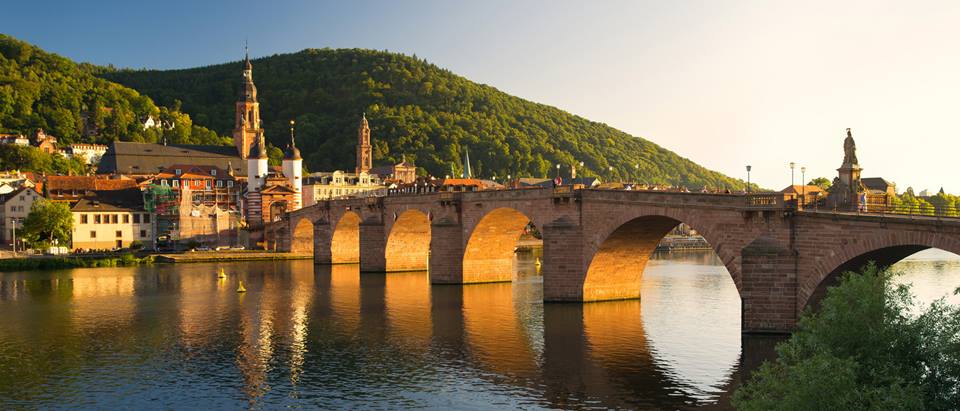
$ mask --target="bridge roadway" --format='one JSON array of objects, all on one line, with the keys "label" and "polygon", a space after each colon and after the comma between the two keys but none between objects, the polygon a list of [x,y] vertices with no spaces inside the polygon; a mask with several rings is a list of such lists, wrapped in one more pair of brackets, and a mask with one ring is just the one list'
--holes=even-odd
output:
[{"label": "bridge roadway", "polygon": [[511,281],[515,244],[529,222],[541,231],[544,242],[542,267],[544,300],[550,302],[585,302],[639,298],[643,269],[660,240],[679,223],[687,223],[707,240],[726,267],[741,296],[743,332],[789,332],[795,327],[800,311],[819,301],[841,272],[858,269],[871,260],[886,266],[925,248],[937,248],[960,254],[960,219],[923,218],[907,216],[793,210],[774,194],[720,194],[582,189],[576,190],[556,188],[413,194],[327,201],[287,214],[281,221],[265,226],[265,238],[271,248],[294,252],[313,252],[315,264],[359,263],[361,272],[428,270],[432,284],[458,284]]}]

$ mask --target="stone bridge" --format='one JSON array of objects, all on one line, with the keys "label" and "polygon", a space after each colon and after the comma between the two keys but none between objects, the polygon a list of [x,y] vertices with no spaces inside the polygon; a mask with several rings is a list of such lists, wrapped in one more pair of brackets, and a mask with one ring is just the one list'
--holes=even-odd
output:
[{"label": "stone bridge", "polygon": [[687,223],[707,240],[726,267],[741,296],[743,332],[790,332],[804,307],[816,304],[843,271],[857,270],[870,260],[885,266],[929,247],[960,254],[960,219],[804,211],[791,210],[777,195],[708,194],[652,191],[574,190],[563,187],[555,189],[531,189],[417,194],[328,201],[296,211],[266,228],[266,240],[281,251],[312,252],[317,264],[359,263],[361,272],[427,270],[432,284],[458,284],[511,281],[516,243],[529,222],[541,231],[544,243],[542,267],[544,301],[551,302],[585,302],[639,298],[643,269],[661,239],[679,223]]}]

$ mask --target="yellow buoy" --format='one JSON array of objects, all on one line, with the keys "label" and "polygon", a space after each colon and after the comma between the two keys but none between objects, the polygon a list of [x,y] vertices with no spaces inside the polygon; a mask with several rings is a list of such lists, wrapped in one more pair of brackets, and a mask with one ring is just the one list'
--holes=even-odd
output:
[{"label": "yellow buoy", "polygon": [[537,258],[535,262],[535,266],[538,268],[540,268],[542,265],[540,258]]},{"label": "yellow buoy", "polygon": [[226,274],[223,268],[220,268],[218,275],[219,280],[220,279],[224,279],[226,278]]},{"label": "yellow buoy", "polygon": [[245,293],[246,291],[245,287],[243,285],[242,281],[240,281],[239,284],[237,291],[237,293]]}]

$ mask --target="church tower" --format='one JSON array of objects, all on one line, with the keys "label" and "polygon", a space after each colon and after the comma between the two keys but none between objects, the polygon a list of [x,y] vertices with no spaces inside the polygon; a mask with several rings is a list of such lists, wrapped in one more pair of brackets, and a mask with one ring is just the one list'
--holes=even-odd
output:
[{"label": "church tower", "polygon": [[235,127],[233,133],[234,142],[240,158],[246,159],[258,153],[251,153],[261,133],[261,125],[259,107],[257,100],[257,91],[252,78],[252,66],[247,53],[244,60],[243,77],[236,106]]},{"label": "church tower", "polygon": [[372,167],[372,148],[370,140],[371,138],[369,125],[364,113],[358,129],[358,142],[356,146],[356,173],[357,175],[368,172]]},{"label": "church tower", "polygon": [[282,161],[282,170],[284,175],[288,178],[290,185],[295,191],[293,198],[293,206],[290,210],[297,210],[302,208],[302,178],[303,160],[300,151],[295,144],[295,129],[294,131],[295,120],[290,120],[290,142],[285,152],[284,158]]}]

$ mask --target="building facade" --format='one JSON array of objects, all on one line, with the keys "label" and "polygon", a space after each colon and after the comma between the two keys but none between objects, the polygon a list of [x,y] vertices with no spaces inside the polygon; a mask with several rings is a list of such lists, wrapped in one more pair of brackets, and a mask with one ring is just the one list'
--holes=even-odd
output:
[{"label": "building facade", "polygon": [[147,248],[154,247],[153,215],[145,210],[141,191],[137,188],[107,192],[94,192],[83,198],[71,207],[73,222],[71,250],[108,250],[128,248],[137,240]]},{"label": "building facade", "polygon": [[386,195],[387,187],[383,185],[379,177],[374,174],[362,173],[360,175],[339,171],[310,173],[307,177],[303,189],[304,207],[313,205],[320,201],[339,198],[381,196]]},{"label": "building facade", "polygon": [[32,188],[22,187],[14,191],[0,196],[0,240],[5,245],[12,244],[13,240],[16,235],[15,230],[20,230],[23,226],[23,222],[29,213],[34,202],[42,197],[39,193]]}]

